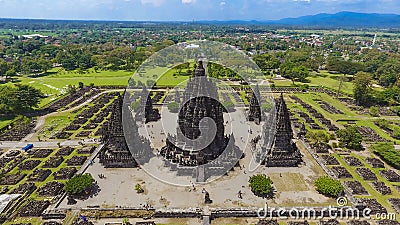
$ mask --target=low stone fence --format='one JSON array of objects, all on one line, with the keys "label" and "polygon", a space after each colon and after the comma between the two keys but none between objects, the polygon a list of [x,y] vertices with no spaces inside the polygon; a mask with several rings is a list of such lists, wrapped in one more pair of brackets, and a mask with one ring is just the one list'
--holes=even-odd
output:
[{"label": "low stone fence", "polygon": [[189,208],[187,209],[159,209],[155,211],[154,217],[159,218],[201,218],[202,216],[202,210],[199,208]]},{"label": "low stone fence", "polygon": [[137,207],[139,208],[82,208],[81,211],[82,214],[88,217],[93,218],[99,219],[100,218],[118,218],[131,217],[135,218],[152,217],[156,214],[154,209],[147,209],[147,210],[142,207]]},{"label": "low stone fence", "polygon": [[42,214],[42,218],[46,220],[51,219],[64,219],[66,217],[67,211],[66,209],[48,209]]}]

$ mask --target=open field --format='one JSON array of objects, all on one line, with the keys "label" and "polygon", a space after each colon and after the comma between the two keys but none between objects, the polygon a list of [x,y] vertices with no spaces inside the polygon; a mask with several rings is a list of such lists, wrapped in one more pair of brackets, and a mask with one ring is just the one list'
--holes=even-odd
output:
[{"label": "open field", "polygon": [[[327,71],[322,70],[317,73],[315,72],[311,72],[309,77],[306,78],[308,82],[295,82],[295,85],[299,86],[302,85],[307,85],[313,87],[322,87],[330,89],[336,91],[338,90],[340,83],[339,77],[343,77],[343,74],[332,74]],[[350,76],[346,76],[346,81],[342,82],[342,86],[340,92],[348,95],[352,95],[353,91],[353,83],[349,81],[351,79]],[[272,82],[276,87],[286,86],[293,86],[293,84],[291,80],[287,79],[273,79]]]}]

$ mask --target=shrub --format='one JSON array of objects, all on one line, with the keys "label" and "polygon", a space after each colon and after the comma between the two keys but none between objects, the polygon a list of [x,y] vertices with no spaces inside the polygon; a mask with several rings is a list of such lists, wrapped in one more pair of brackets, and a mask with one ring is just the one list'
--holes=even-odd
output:
[{"label": "shrub", "polygon": [[136,184],[135,187],[135,191],[136,189],[137,193],[143,193],[144,191],[140,184]]},{"label": "shrub", "polygon": [[315,182],[315,186],[317,191],[322,194],[329,197],[337,197],[341,195],[343,193],[344,189],[343,185],[337,180],[335,180],[326,176],[325,176],[318,178]]},{"label": "shrub", "polygon": [[93,177],[89,174],[78,174],[66,182],[64,189],[68,194],[76,195],[81,193],[92,185],[94,181]]},{"label": "shrub", "polygon": [[396,126],[395,128],[394,126],[393,133],[394,134],[392,134],[394,138],[399,139],[400,139],[400,127]]},{"label": "shrub", "polygon": [[249,185],[251,189],[251,190],[255,195],[265,197],[270,196],[272,193],[272,189],[273,189],[272,185],[273,183],[271,179],[264,174],[256,174],[258,175],[251,176],[249,180]]},{"label": "shrub", "polygon": [[381,159],[385,161],[390,165],[398,169],[400,169],[400,151],[395,150],[394,146],[392,144],[388,143],[379,143],[374,145],[373,144],[372,148],[375,154],[377,154]]},{"label": "shrub", "polygon": [[176,102],[169,102],[167,106],[169,111],[173,113],[177,113],[179,109],[179,104]]},{"label": "shrub", "polygon": [[379,116],[379,112],[380,112],[378,107],[376,106],[371,106],[369,109],[369,113],[370,115],[375,117]]},{"label": "shrub", "polygon": [[363,138],[356,126],[350,126],[345,129],[340,129],[337,133],[338,138],[340,138],[340,145],[343,146],[348,147],[346,148],[358,150],[362,149],[362,147],[361,143]]}]

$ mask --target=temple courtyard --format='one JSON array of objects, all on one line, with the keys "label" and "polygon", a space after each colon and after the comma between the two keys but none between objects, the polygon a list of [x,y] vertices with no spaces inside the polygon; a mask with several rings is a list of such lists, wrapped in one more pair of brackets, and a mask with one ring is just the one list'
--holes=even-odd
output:
[{"label": "temple courtyard", "polygon": [[[203,188],[208,191],[213,202],[209,207],[263,207],[266,201],[270,206],[295,206],[312,205],[319,206],[336,204],[336,201],[323,196],[315,191],[314,184],[315,179],[325,174],[323,170],[304,147],[301,143],[298,143],[303,156],[304,164],[297,168],[268,168],[264,166],[259,166],[256,170],[252,172],[245,168],[241,167],[235,167],[233,171],[213,182],[204,184],[200,184],[186,177],[175,177],[182,183],[186,182],[186,186],[177,186],[163,182],[149,174],[142,169],[136,168],[104,168],[96,158],[92,166],[91,164],[85,172],[91,173],[96,180],[99,187],[99,192],[86,200],[78,200],[77,204],[72,206],[67,204],[67,198],[60,204],[59,208],[83,208],[96,206],[105,207],[140,207],[148,204],[155,208],[182,208],[204,206],[204,195],[202,192]],[[254,195],[247,184],[251,175],[263,173],[271,177],[274,182],[275,189],[275,197],[271,200],[260,198]],[[248,153],[245,158],[240,161],[240,165],[246,165],[252,156]],[[140,184],[144,189],[144,193],[137,193],[134,188],[136,184]],[[243,193],[241,200],[238,196],[239,191]],[[104,178],[100,179],[98,174],[103,174]],[[170,172],[173,177],[175,172]]]}]

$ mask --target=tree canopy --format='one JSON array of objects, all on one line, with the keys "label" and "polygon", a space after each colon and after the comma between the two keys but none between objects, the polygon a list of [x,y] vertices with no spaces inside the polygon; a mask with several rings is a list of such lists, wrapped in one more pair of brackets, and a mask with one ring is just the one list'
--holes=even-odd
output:
[{"label": "tree canopy", "polygon": [[67,193],[72,195],[76,195],[80,194],[92,185],[94,181],[93,177],[89,174],[78,174],[66,182],[64,189]]},{"label": "tree canopy", "polygon": [[329,197],[335,197],[335,198],[339,196],[343,193],[344,189],[343,185],[337,180],[335,180],[326,176],[325,176],[318,178],[315,182],[315,186],[317,191],[322,194]]},{"label": "tree canopy", "polygon": [[44,97],[44,94],[39,90],[29,85],[17,85],[13,86],[9,85],[2,85],[0,88],[0,114],[13,113],[22,113],[31,111],[33,108],[38,106],[40,99]]},{"label": "tree canopy", "polygon": [[354,86],[353,91],[355,100],[358,105],[366,105],[371,103],[371,95],[372,91],[371,87],[372,83],[372,77],[370,73],[363,72],[359,72],[355,75],[354,82],[353,80]]},{"label": "tree canopy", "polygon": [[256,174],[258,175],[251,176],[249,180],[249,185],[251,189],[251,190],[255,195],[264,197],[268,197],[272,195],[272,191],[273,189],[272,185],[273,183],[271,179],[264,174]]},{"label": "tree canopy", "polygon": [[294,83],[296,81],[304,82],[307,76],[308,77],[309,76],[309,72],[307,68],[307,67],[300,65],[302,66],[296,66],[295,64],[288,62],[289,63],[285,63],[281,64],[281,68],[280,69],[282,76],[283,76],[289,79]]},{"label": "tree canopy", "polygon": [[313,145],[318,146],[323,145],[328,143],[330,139],[330,135],[326,131],[320,130],[310,130],[312,131],[308,131],[306,135],[307,141],[308,139]]},{"label": "tree canopy", "polygon": [[393,145],[394,144],[386,143],[378,143],[374,145],[373,144],[372,148],[375,154],[376,154],[379,156],[390,165],[398,169],[400,169],[400,151],[396,150]]},{"label": "tree canopy", "polygon": [[253,58],[254,61],[259,67],[262,71],[266,71],[270,69],[278,69],[280,65],[280,60],[279,62],[278,58],[273,55],[266,53],[265,54],[255,55]]},{"label": "tree canopy", "polygon": [[363,139],[361,134],[356,126],[350,126],[344,129],[340,129],[338,132],[337,130],[337,136],[338,136],[340,140],[340,144],[345,147],[350,148],[348,149],[360,150],[362,147],[361,143]]}]

